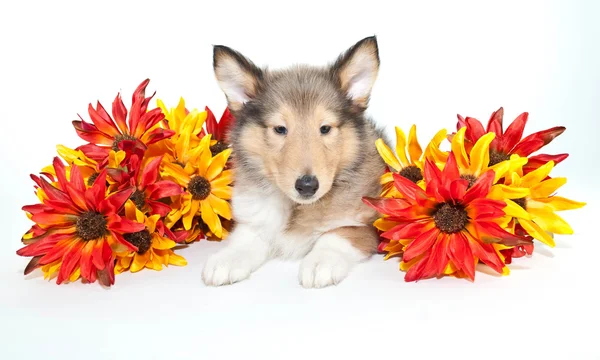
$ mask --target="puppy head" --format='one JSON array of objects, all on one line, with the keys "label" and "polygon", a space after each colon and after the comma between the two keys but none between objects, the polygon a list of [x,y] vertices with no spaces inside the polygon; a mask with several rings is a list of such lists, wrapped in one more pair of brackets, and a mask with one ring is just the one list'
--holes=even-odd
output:
[{"label": "puppy head", "polygon": [[236,158],[236,170],[244,176],[267,179],[296,203],[309,204],[316,201],[329,192],[340,172],[354,164],[360,153],[360,137],[366,125],[363,113],[368,104],[370,93],[378,73],[379,63],[378,49],[375,37],[370,37],[360,41],[341,55],[333,65],[323,68],[300,66],[280,71],[268,71],[259,68],[238,52],[223,46],[214,46],[214,67],[216,78],[227,99],[229,107],[237,120],[231,137]]}]

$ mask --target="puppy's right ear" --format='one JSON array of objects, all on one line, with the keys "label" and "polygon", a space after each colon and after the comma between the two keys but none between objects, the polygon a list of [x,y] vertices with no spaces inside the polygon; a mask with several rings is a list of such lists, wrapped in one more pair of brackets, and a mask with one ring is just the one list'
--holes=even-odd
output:
[{"label": "puppy's right ear", "polygon": [[235,112],[240,110],[246,102],[254,98],[257,94],[263,78],[263,72],[249,60],[237,51],[225,46],[218,45],[213,48],[213,65],[216,77],[220,87],[225,94],[227,99],[229,108]]}]

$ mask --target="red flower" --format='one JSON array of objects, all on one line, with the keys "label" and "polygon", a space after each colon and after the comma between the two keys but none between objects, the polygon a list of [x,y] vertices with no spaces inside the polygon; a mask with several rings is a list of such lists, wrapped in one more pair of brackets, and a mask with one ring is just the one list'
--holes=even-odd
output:
[{"label": "red flower", "polygon": [[95,160],[102,160],[107,156],[110,149],[132,151],[139,148],[143,152],[147,145],[151,144],[173,135],[174,131],[156,126],[165,116],[158,107],[147,112],[148,104],[154,95],[145,98],[145,90],[149,82],[148,78],[138,86],[133,95],[131,109],[127,123],[127,111],[119,93],[113,102],[112,107],[113,119],[98,101],[96,108],[89,104],[88,111],[93,124],[85,122],[80,116],[81,121],[73,121],[73,125],[79,136],[90,144],[78,148]]},{"label": "red flower", "polygon": [[402,269],[408,270],[404,280],[411,281],[451,274],[475,280],[475,262],[481,261],[496,271],[502,274],[505,265],[492,243],[500,243],[511,246],[531,242],[511,234],[501,228],[498,223],[504,215],[505,202],[485,198],[493,185],[495,173],[491,170],[485,173],[469,188],[469,181],[461,178],[454,154],[451,152],[443,172],[428,159],[425,164],[424,175],[425,191],[409,180],[397,174],[393,174],[395,187],[402,195],[402,199],[388,198],[363,198],[364,202],[386,216],[386,220],[396,222],[396,226],[381,235],[391,242],[386,248],[389,257],[403,252]]},{"label": "red flower", "polygon": [[114,251],[136,250],[138,249],[124,239],[123,234],[144,230],[144,225],[129,220],[118,215],[125,202],[134,191],[131,187],[106,196],[106,169],[101,172],[91,187],[87,188],[77,165],[70,168],[70,180],[67,180],[64,164],[56,157],[53,163],[57,181],[57,187],[50,184],[46,179],[32,175],[33,179],[45,196],[43,203],[23,207],[23,210],[31,214],[31,218],[36,224],[22,240],[26,246],[17,251],[17,255],[33,257],[25,269],[25,275],[40,267],[48,278],[58,271],[57,282],[74,281],[81,276],[86,282],[94,282],[97,278],[105,287],[114,284]]},{"label": "red flower", "polygon": [[[513,258],[519,258],[527,255],[528,256],[533,254],[534,248],[534,244],[533,242],[530,244],[518,245],[508,249],[501,250],[502,255],[505,257],[505,264],[511,264]],[[531,240],[533,239],[524,229],[521,225],[517,223],[514,231],[516,235],[522,236]]]},{"label": "red flower", "polygon": [[533,156],[529,156],[549,143],[556,137],[565,132],[565,127],[560,126],[537,132],[522,138],[525,126],[528,119],[528,113],[526,112],[518,116],[508,127],[505,132],[503,129],[503,107],[492,114],[488,122],[487,129],[484,129],[483,125],[479,120],[470,117],[464,118],[458,114],[457,130],[463,127],[467,128],[465,135],[465,145],[467,153],[480,137],[489,132],[493,132],[497,135],[490,145],[490,166],[494,165],[508,159],[512,154],[516,154],[522,157],[529,157],[529,162],[523,168],[524,173],[528,173],[536,169],[552,160],[556,165],[567,158],[569,154],[548,155],[544,154]]},{"label": "red flower", "polygon": [[137,156],[133,156],[128,166],[130,174],[121,169],[109,169],[107,170],[111,178],[122,184],[119,188],[126,188],[132,186],[135,190],[130,198],[139,210],[146,214],[158,214],[162,217],[166,216],[171,210],[171,207],[160,200],[169,197],[178,195],[184,192],[181,186],[170,180],[159,180],[159,169],[163,156],[156,157],[149,161],[146,166],[142,166],[142,163]]}]

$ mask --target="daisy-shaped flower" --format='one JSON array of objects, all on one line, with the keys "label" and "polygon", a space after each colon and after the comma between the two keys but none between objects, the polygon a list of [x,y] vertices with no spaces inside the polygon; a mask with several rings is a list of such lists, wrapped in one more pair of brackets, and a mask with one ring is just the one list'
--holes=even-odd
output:
[{"label": "daisy-shaped flower", "polygon": [[468,190],[469,182],[461,178],[454,154],[450,154],[442,172],[431,160],[426,160],[424,172],[424,190],[409,180],[397,174],[393,175],[396,189],[402,194],[402,199],[386,198],[365,198],[364,202],[381,213],[388,216],[388,220],[396,222],[394,227],[385,232],[382,236],[390,240],[387,258],[403,252],[403,260],[399,268],[407,271],[405,281],[413,281],[450,274],[474,280],[476,262],[481,261],[499,273],[508,273],[502,258],[493,243],[516,245],[527,241],[502,229],[498,223],[503,216],[504,202],[487,198],[495,177],[492,170],[483,173]]},{"label": "daisy-shaped flower", "polygon": [[181,197],[181,207],[173,210],[167,217],[166,222],[168,226],[173,225],[181,218],[185,230],[190,230],[195,216],[200,215],[203,221],[217,237],[223,238],[223,227],[219,216],[231,220],[231,210],[229,202],[232,190],[231,186],[232,180],[232,171],[223,169],[231,153],[231,149],[226,149],[213,157],[209,147],[211,135],[206,135],[199,145],[201,150],[196,159],[191,159],[185,167],[175,163],[163,162],[163,168],[162,172],[163,178],[171,179],[187,190]]},{"label": "daisy-shaped flower", "polygon": [[521,157],[529,157],[529,162],[522,168],[525,174],[545,164],[549,161],[553,161],[557,164],[567,158],[569,154],[562,154],[552,155],[542,154],[533,156],[529,156],[539,150],[565,131],[565,127],[560,126],[537,132],[523,138],[524,129],[528,119],[528,112],[520,114],[507,128],[505,132],[503,128],[503,117],[504,111],[502,107],[492,114],[485,129],[479,120],[470,117],[464,118],[458,114],[458,120],[457,129],[466,128],[465,143],[467,150],[472,146],[484,135],[491,132],[497,135],[490,145],[489,150],[490,166],[494,165],[509,159],[511,155],[515,154]]},{"label": "daisy-shaped flower", "polygon": [[566,183],[566,178],[547,178],[554,166],[552,161],[521,177],[515,172],[510,178],[506,178],[505,184],[496,184],[490,194],[490,198],[497,199],[503,199],[506,203],[505,214],[517,221],[520,226],[532,237],[552,247],[556,244],[551,234],[572,234],[573,230],[565,220],[554,212],[558,211],[576,209],[586,205],[582,202],[578,202],[553,194]]},{"label": "daisy-shaped flower", "polygon": [[135,189],[129,188],[106,196],[106,173],[104,169],[91,187],[87,187],[77,166],[71,167],[70,180],[67,179],[64,165],[58,158],[54,158],[54,170],[58,179],[57,188],[43,178],[31,175],[37,185],[44,191],[46,199],[43,203],[24,207],[23,210],[31,214],[31,218],[37,225],[40,230],[35,236],[26,236],[22,240],[26,246],[17,251],[17,255],[33,257],[25,269],[25,275],[40,267],[48,279],[58,272],[57,284],[67,281],[74,281],[81,277],[88,282],[98,281],[106,287],[114,284],[114,251],[137,250],[137,248],[124,239],[123,234],[144,230],[144,225],[129,220],[118,215],[124,204]]},{"label": "daisy-shaped flower", "polygon": [[393,185],[393,174],[396,173],[406,178],[415,183],[417,183],[423,179],[423,158],[438,158],[442,156],[439,146],[446,136],[446,130],[442,130],[436,134],[432,140],[428,145],[424,153],[418,141],[416,134],[416,127],[414,124],[409,131],[408,141],[404,132],[399,128],[395,126],[396,136],[396,154],[384,143],[383,139],[376,140],[376,147],[380,155],[393,172],[387,172],[381,177],[382,191],[382,196],[387,197],[396,197],[398,194]]},{"label": "daisy-shaped flower", "polygon": [[163,199],[178,195],[183,192],[182,187],[170,180],[159,180],[159,170],[162,160],[162,156],[153,158],[144,166],[137,156],[133,156],[128,167],[130,171],[129,173],[121,169],[107,169],[109,175],[121,183],[121,187],[128,187],[132,186],[136,189],[130,198],[138,209],[145,214],[157,214],[161,217],[166,216],[171,210],[171,206],[162,201]]},{"label": "daisy-shaped flower", "polygon": [[212,136],[211,147],[211,151],[213,156],[230,147],[227,138],[229,130],[234,122],[234,116],[230,113],[229,108],[226,108],[218,122],[217,122],[216,118],[212,112],[208,107],[204,107],[207,114],[206,123],[206,132]]},{"label": "daisy-shaped flower", "polygon": [[187,261],[182,257],[173,252],[173,248],[177,245],[176,242],[168,238],[169,231],[162,222],[158,214],[147,216],[137,208],[137,206],[130,199],[125,205],[125,214],[127,218],[138,223],[146,225],[144,229],[137,232],[123,235],[125,239],[137,247],[137,251],[129,251],[117,253],[116,258],[115,272],[118,274],[128,270],[132,272],[137,272],[145,268],[161,271],[164,266],[172,265],[181,266],[187,265]]},{"label": "daisy-shaped flower", "polygon": [[83,140],[88,141],[91,145],[80,150],[87,150],[90,154],[95,151],[98,155],[107,154],[110,149],[115,151],[131,149],[133,152],[145,149],[148,145],[172,136],[174,132],[156,125],[164,119],[163,112],[158,108],[147,111],[149,101],[153,96],[146,98],[145,91],[150,79],[145,79],[138,87],[133,94],[132,103],[129,115],[119,93],[112,104],[112,118],[98,101],[96,108],[89,104],[88,111],[92,123],[87,123],[80,117],[81,121],[73,121],[73,125],[79,135]]}]

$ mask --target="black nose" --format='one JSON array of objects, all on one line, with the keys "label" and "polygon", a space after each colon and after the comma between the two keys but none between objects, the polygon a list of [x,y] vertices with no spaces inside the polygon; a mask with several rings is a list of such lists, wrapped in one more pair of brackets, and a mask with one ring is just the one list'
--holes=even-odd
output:
[{"label": "black nose", "polygon": [[309,175],[305,175],[297,179],[295,186],[296,189],[300,195],[305,197],[309,197],[313,195],[317,192],[319,186],[318,179],[314,176]]}]

